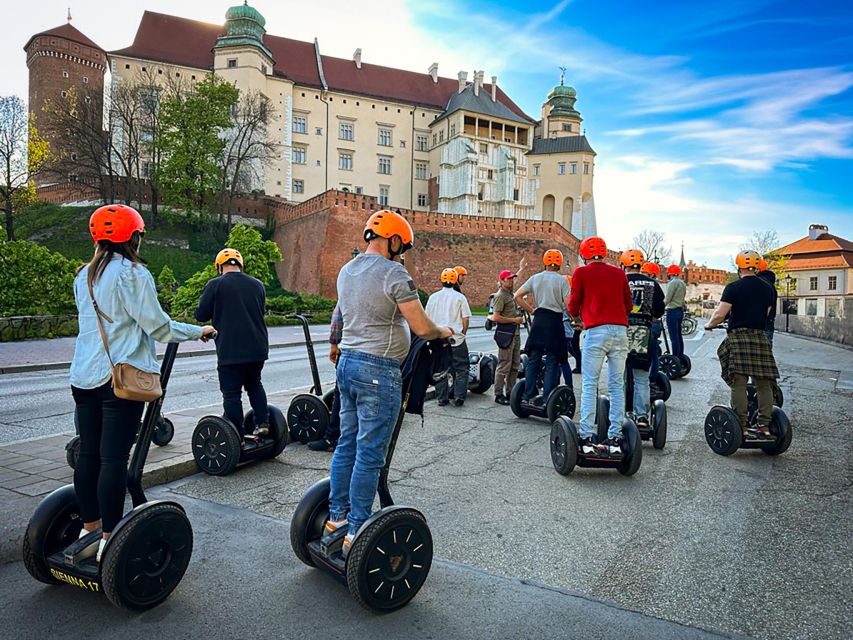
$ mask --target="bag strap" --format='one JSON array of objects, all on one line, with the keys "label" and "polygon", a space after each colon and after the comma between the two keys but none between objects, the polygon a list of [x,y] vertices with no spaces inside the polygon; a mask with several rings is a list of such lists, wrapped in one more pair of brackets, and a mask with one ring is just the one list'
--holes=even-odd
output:
[{"label": "bag strap", "polygon": [[109,361],[112,369],[114,366],[110,353],[101,317],[105,318],[111,324],[113,321],[109,316],[100,309],[94,297],[93,284],[87,277],[87,283],[91,301],[96,312],[96,318],[100,335]]}]

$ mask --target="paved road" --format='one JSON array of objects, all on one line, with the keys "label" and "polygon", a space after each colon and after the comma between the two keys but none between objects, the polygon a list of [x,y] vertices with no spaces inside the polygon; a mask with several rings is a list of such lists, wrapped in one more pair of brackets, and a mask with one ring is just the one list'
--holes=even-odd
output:
[{"label": "paved road", "polygon": [[[68,369],[0,375],[0,443],[66,432],[73,429],[73,405],[68,384]],[[221,403],[221,397],[219,390],[215,356],[200,356],[176,360],[165,410],[173,411]],[[268,391],[279,391],[312,385],[305,346],[272,349],[264,371],[264,382]],[[323,388],[334,378],[334,369],[327,357],[327,344],[314,344]],[[482,329],[473,329],[469,338],[471,348],[490,351],[496,349],[492,334]]]}]

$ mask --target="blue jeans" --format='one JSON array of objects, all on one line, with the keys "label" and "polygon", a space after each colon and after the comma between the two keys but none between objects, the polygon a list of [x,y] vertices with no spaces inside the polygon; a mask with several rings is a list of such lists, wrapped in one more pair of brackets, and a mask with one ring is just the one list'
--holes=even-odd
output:
[{"label": "blue jeans", "polygon": [[672,349],[672,354],[679,358],[684,354],[684,345],[681,330],[681,325],[684,315],[683,309],[666,309],[666,321]]},{"label": "blue jeans", "polygon": [[644,416],[649,414],[650,410],[650,395],[649,372],[641,369],[632,369],[633,383],[633,412],[635,416]]},{"label": "blue jeans", "polygon": [[543,356],[545,356],[545,371],[542,395],[543,399],[547,400],[551,392],[559,384],[560,372],[556,356],[550,352],[545,353],[542,349],[532,349],[528,354],[527,364],[525,370],[525,388],[522,398],[526,401],[531,400],[536,394],[536,382],[541,365]]},{"label": "blue jeans", "polygon": [[398,418],[402,402],[402,380],[399,362],[357,351],[343,351],[337,366],[336,377],[341,399],[340,422],[341,434],[330,466],[330,517],[334,520],[348,519],[348,532],[353,535],[370,515],[377,489],[380,470],[383,466],[393,429]]},{"label": "blue jeans", "polygon": [[660,339],[662,332],[662,325],[660,319],[652,321],[651,329],[653,338],[652,344],[651,361],[649,374],[651,379],[656,380],[659,371],[660,351]]},{"label": "blue jeans", "polygon": [[595,421],[598,393],[599,378],[606,356],[608,364],[608,379],[607,386],[610,399],[610,408],[608,437],[619,437],[621,433],[625,402],[624,391],[624,375],[628,350],[627,327],[619,325],[601,325],[584,331],[582,335],[582,387],[581,402],[580,437],[585,438],[595,435],[597,431]]}]

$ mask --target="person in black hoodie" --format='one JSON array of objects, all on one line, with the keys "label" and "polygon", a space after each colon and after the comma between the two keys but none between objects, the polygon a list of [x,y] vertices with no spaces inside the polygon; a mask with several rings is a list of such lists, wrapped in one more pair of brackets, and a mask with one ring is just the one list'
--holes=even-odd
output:
[{"label": "person in black hoodie", "polygon": [[242,390],[245,389],[254,412],[255,435],[264,437],[269,434],[267,397],[261,379],[262,370],[269,353],[268,334],[264,320],[265,308],[265,288],[259,280],[243,272],[243,259],[239,251],[226,247],[216,255],[215,264],[219,276],[209,281],[204,289],[195,312],[196,319],[214,320],[218,335],[215,341],[218,361],[218,373],[225,415],[245,438],[253,435],[245,433],[243,425]]},{"label": "person in black hoodie", "polygon": [[761,260],[757,277],[768,284],[772,291],[772,305],[767,319],[765,331],[772,347],[775,327],[775,321],[777,310],[777,306],[778,294],[776,290],[776,276],[774,272],[768,269],[767,263],[763,258]]}]

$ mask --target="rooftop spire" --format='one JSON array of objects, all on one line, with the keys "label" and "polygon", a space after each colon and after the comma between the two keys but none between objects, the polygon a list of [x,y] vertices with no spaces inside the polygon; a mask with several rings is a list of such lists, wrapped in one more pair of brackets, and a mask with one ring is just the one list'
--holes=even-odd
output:
[{"label": "rooftop spire", "polygon": [[562,66],[558,68],[561,70],[560,79],[560,86],[564,86],[564,82],[565,74],[567,68]]},{"label": "rooftop spire", "polygon": [[71,14],[70,7],[68,7],[67,10],[67,23],[69,23],[70,24],[72,20],[72,16]]},{"label": "rooftop spire", "polygon": [[681,252],[679,264],[680,267],[683,268],[686,266],[686,263],[684,255],[684,243],[682,240],[681,245]]}]

